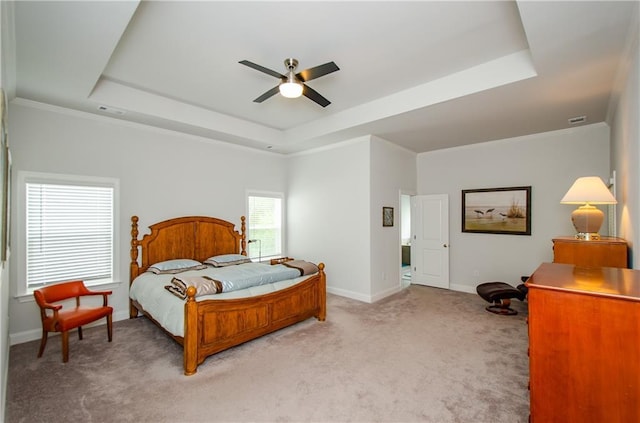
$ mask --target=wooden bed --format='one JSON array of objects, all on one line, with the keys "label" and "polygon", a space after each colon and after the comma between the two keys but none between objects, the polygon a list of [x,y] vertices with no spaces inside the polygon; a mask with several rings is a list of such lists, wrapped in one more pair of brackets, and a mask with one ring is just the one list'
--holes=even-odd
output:
[{"label": "wooden bed", "polygon": [[[208,356],[312,317],[324,322],[326,315],[326,279],[323,263],[318,263],[319,272],[301,282],[281,290],[258,296],[233,299],[196,301],[194,287],[188,289],[184,310],[185,314],[184,337],[176,336],[164,330],[184,348],[184,374],[189,375],[196,373],[198,367]],[[225,254],[246,254],[246,231],[245,216],[241,217],[241,232],[237,232],[232,223],[212,217],[194,216],[169,219],[149,226],[151,232],[138,239],[138,216],[132,216],[131,241],[130,285],[153,264],[168,260],[188,258],[203,262],[209,257]],[[140,312],[162,328],[154,318],[135,301],[130,299],[130,318],[136,318]]]}]

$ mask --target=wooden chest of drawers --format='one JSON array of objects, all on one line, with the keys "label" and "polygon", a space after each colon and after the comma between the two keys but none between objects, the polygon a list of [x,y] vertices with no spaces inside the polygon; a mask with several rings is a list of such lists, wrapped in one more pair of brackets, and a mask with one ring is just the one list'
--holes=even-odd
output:
[{"label": "wooden chest of drawers", "polygon": [[617,423],[640,422],[640,407],[637,402],[640,397],[640,271],[620,268],[586,268],[565,264],[543,263],[526,282],[528,289],[531,423],[566,423],[570,422],[591,423]]},{"label": "wooden chest of drawers", "polygon": [[628,263],[627,252],[628,248],[627,243],[623,238],[604,237],[600,240],[579,240],[572,237],[558,237],[553,239],[554,263],[564,263],[587,267],[617,267],[628,268]]}]

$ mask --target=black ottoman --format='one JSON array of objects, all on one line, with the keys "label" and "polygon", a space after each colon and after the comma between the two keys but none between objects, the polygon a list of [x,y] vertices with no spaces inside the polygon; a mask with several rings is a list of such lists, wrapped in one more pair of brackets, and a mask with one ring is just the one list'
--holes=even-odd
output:
[{"label": "black ottoman", "polygon": [[507,315],[514,315],[518,312],[509,307],[510,306],[512,298],[517,298],[521,301],[525,300],[527,293],[527,288],[522,284],[516,288],[505,282],[487,282],[477,286],[476,290],[479,295],[488,302],[493,303],[485,308],[488,311],[496,314]]}]

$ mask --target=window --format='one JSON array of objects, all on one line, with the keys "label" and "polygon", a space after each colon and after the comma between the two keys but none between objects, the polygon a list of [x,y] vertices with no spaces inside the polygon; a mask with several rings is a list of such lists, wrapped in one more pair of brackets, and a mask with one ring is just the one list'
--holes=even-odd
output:
[{"label": "window", "polygon": [[19,175],[19,182],[24,201],[20,202],[24,209],[19,215],[24,219],[19,225],[20,233],[24,235],[24,259],[23,274],[20,280],[25,281],[20,294],[27,294],[41,286],[76,279],[84,280],[88,286],[115,281],[116,258],[115,237],[117,229],[115,212],[118,195],[118,181],[113,179],[97,178],[82,178],[69,176],[38,174],[24,172]]},{"label": "window", "polygon": [[282,240],[283,236],[282,231],[283,222],[282,203],[282,195],[270,193],[262,194],[250,193],[248,196],[248,240],[253,241],[248,244],[248,253],[250,258],[256,258],[260,260],[266,258],[278,256],[282,255]]}]

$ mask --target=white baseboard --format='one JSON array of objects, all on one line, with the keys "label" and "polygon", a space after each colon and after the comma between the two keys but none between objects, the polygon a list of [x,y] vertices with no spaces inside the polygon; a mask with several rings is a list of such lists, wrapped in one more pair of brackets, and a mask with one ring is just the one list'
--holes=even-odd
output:
[{"label": "white baseboard", "polygon": [[[14,345],[32,341],[41,339],[42,333],[42,328],[24,331],[12,334],[9,334],[9,339],[10,345]],[[129,318],[128,310],[119,312],[113,314],[113,321],[125,320]],[[103,318],[98,321],[86,326],[89,327],[107,325]],[[58,335],[58,333],[50,333],[50,336]]]},{"label": "white baseboard", "polygon": [[327,292],[333,294],[363,302],[369,303],[373,303],[401,291],[404,288],[401,286],[397,286],[379,293],[372,296],[333,287],[327,287]]},{"label": "white baseboard", "polygon": [[372,298],[372,302],[376,302],[399,292],[402,291],[403,287],[401,286],[398,286],[391,288],[384,291],[380,293],[375,294]]},{"label": "white baseboard", "polygon": [[326,290],[329,293],[348,298],[368,303],[372,302],[370,296],[355,292],[337,288],[333,287],[327,286]]},{"label": "white baseboard", "polygon": [[[348,298],[368,303],[373,303],[401,291],[404,287],[398,286],[372,296],[333,287],[327,286],[327,292],[329,293]],[[461,284],[451,284],[448,290],[463,292],[473,294],[477,294],[475,287]]]},{"label": "white baseboard", "polygon": [[474,294],[477,294],[476,289],[477,288],[468,285],[456,284],[451,284],[450,286],[450,290],[458,291],[463,292]]}]

